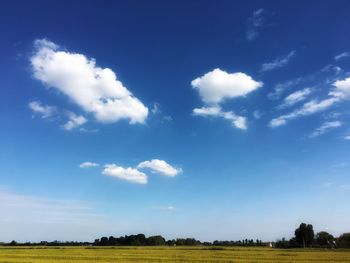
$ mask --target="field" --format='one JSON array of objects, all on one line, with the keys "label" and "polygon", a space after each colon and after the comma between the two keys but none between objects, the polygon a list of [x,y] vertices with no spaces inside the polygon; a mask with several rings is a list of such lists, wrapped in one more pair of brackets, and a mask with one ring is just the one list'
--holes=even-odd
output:
[{"label": "field", "polygon": [[108,262],[119,262],[123,263],[136,262],[316,262],[350,262],[350,251],[342,250],[324,250],[310,249],[304,250],[300,249],[286,250],[263,248],[217,247],[116,247],[25,247],[0,247],[0,263],[55,263],[72,262],[76,263],[95,262],[107,263]]}]

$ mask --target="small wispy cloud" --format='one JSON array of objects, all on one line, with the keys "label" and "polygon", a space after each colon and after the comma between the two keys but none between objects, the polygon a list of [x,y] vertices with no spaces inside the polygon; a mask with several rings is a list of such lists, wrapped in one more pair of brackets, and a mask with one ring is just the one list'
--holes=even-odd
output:
[{"label": "small wispy cloud", "polygon": [[253,117],[258,120],[259,119],[263,116],[263,113],[259,110],[255,110],[253,113]]},{"label": "small wispy cloud", "polygon": [[252,41],[259,37],[260,31],[260,29],[266,26],[267,24],[267,11],[263,8],[261,8],[254,11],[251,17],[249,17],[247,24],[246,34],[246,38],[248,41]]},{"label": "small wispy cloud", "polygon": [[206,106],[199,108],[195,108],[193,111],[193,115],[197,116],[208,117],[217,117],[222,118],[231,122],[233,126],[239,129],[245,130],[249,127],[247,127],[247,122],[246,117],[237,115],[234,112],[230,111],[222,111],[221,107],[217,106],[209,106],[207,107]]},{"label": "small wispy cloud", "polygon": [[80,168],[91,168],[99,166],[99,164],[97,163],[86,161],[88,162],[84,162],[79,165]]},{"label": "small wispy cloud", "polygon": [[159,103],[155,102],[152,107],[151,110],[151,111],[153,115],[157,115],[160,116],[162,122],[170,122],[174,119],[172,117],[168,115],[164,115],[161,109],[161,105]]},{"label": "small wispy cloud", "polygon": [[312,89],[310,88],[304,88],[306,89],[299,90],[294,92],[290,94],[285,98],[284,99],[282,104],[277,107],[277,108],[282,109],[293,106],[295,104],[304,100],[312,93]]},{"label": "small wispy cloud", "polygon": [[338,121],[329,121],[324,123],[318,128],[308,137],[313,138],[320,136],[333,129],[338,128],[342,126],[342,122]]},{"label": "small wispy cloud", "polygon": [[339,79],[333,82],[332,85],[334,88],[330,90],[327,98],[320,100],[314,99],[306,103],[302,106],[287,114],[285,114],[271,120],[269,124],[270,127],[277,127],[286,124],[290,120],[298,118],[298,117],[307,116],[320,112],[324,111],[328,109],[334,105],[345,100],[350,100],[350,77],[348,77],[344,79]]},{"label": "small wispy cloud", "polygon": [[68,115],[67,113],[69,120],[62,126],[65,130],[69,131],[71,130],[79,127],[87,122],[87,120],[84,116],[80,115],[76,115],[76,114],[72,112],[68,112]]},{"label": "small wispy cloud", "polygon": [[28,105],[31,110],[36,114],[38,114],[44,119],[52,117],[57,113],[57,111],[56,107],[43,104],[39,101],[31,101]]},{"label": "small wispy cloud", "polygon": [[[69,111],[60,109],[54,106],[45,105],[39,101],[31,101],[28,105],[28,106],[32,111],[34,113],[38,115],[43,119],[47,119],[52,120],[57,119],[68,118],[68,120],[62,125],[61,126],[64,130],[69,131],[77,128],[81,126],[87,122],[87,120],[84,116],[75,114],[74,112]],[[98,130],[94,129],[88,129],[80,127],[79,131],[86,132],[95,132]]]},{"label": "small wispy cloud", "polygon": [[171,206],[157,206],[151,207],[156,210],[167,211],[175,211],[179,209],[175,207],[170,205]]},{"label": "small wispy cloud", "polygon": [[345,134],[343,138],[346,140],[350,140],[350,134],[346,134],[346,136]]},{"label": "small wispy cloud", "polygon": [[320,101],[316,100],[313,100],[306,103],[301,107],[300,108],[295,110],[290,113],[283,115],[280,116],[271,120],[269,126],[273,128],[276,127],[284,125],[290,120],[295,119],[302,116],[307,116],[323,111],[327,109],[339,101],[339,99],[332,97]]},{"label": "small wispy cloud", "polygon": [[295,56],[296,52],[297,51],[293,50],[292,51],[285,55],[277,58],[271,62],[266,63],[262,64],[260,71],[263,72],[274,70],[274,69],[283,67],[287,65],[292,57]]},{"label": "small wispy cloud", "polygon": [[277,100],[288,90],[296,86],[301,82],[302,78],[296,78],[285,82],[279,83],[276,84],[272,92],[268,93],[267,97],[271,100]]},{"label": "small wispy cloud", "polygon": [[335,56],[334,58],[337,62],[338,61],[345,58],[350,57],[350,52],[348,51],[346,52],[344,52]]}]

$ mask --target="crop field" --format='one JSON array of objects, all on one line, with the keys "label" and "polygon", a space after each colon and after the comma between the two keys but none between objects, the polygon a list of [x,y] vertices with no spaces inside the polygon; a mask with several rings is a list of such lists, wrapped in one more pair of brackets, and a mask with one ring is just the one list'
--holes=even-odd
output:
[{"label": "crop field", "polygon": [[99,262],[103,263],[112,262],[119,262],[123,263],[130,262],[316,262],[350,262],[350,251],[344,250],[292,249],[286,250],[263,248],[217,247],[0,247],[0,263],[54,263],[73,262],[77,263],[94,262]]}]

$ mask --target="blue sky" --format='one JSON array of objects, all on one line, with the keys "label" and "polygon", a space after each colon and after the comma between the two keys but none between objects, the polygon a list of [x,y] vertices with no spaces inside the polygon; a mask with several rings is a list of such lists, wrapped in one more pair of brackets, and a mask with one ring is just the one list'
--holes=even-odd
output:
[{"label": "blue sky", "polygon": [[350,163],[350,76],[349,1],[150,1],[146,2],[76,1],[71,3],[58,1],[4,1],[0,7],[1,56],[0,63],[0,214],[1,240],[92,240],[103,235],[122,235],[142,232],[148,235],[161,234],[167,238],[194,237],[202,240],[255,238],[270,240],[290,236],[301,221],[314,224],[316,230],[326,230],[335,235],[349,231]]}]

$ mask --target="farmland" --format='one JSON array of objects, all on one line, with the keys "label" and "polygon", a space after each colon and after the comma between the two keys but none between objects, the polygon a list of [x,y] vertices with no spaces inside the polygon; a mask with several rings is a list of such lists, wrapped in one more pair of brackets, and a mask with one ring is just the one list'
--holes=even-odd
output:
[{"label": "farmland", "polygon": [[304,249],[291,249],[285,250],[279,249],[247,247],[213,247],[197,246],[195,247],[0,247],[0,263],[52,263],[73,262],[77,263],[94,262],[102,262],[100,263],[115,262],[125,263],[134,262],[350,262],[350,250],[344,250]]}]

